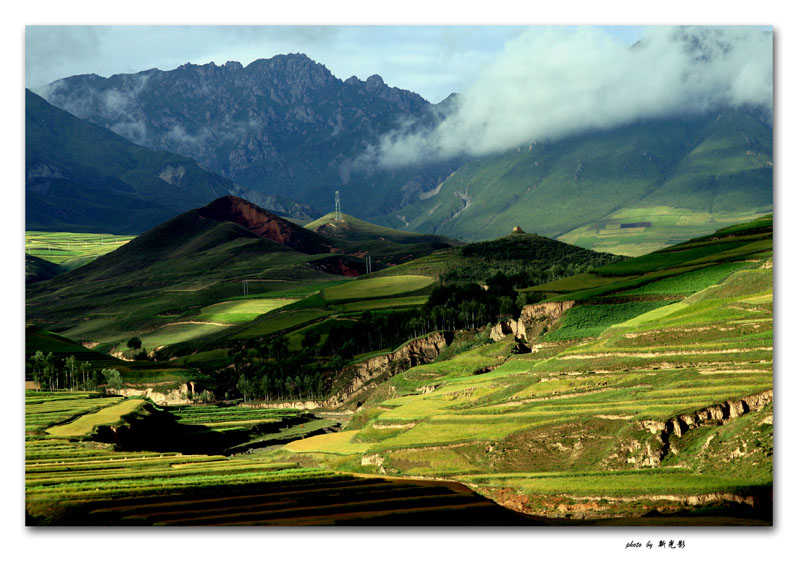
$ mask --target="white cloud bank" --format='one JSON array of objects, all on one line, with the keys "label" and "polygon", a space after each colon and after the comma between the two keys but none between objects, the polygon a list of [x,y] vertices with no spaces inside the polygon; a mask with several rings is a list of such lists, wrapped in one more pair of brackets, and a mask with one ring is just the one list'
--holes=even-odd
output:
[{"label": "white cloud bank", "polygon": [[773,39],[771,31],[750,27],[656,27],[647,29],[643,39],[633,47],[596,28],[531,28],[508,43],[503,53],[462,96],[458,110],[432,130],[411,133],[401,130],[385,136],[365,153],[365,160],[390,167],[427,160],[464,155],[481,155],[504,150],[532,141],[553,140],[580,131],[618,126],[641,119],[700,112],[728,106],[756,106],[772,112],[773,70]]}]

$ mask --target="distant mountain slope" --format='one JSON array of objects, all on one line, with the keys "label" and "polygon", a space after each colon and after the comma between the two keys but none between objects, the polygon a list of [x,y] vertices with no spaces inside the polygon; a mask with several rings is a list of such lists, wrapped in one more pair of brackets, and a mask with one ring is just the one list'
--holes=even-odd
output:
[{"label": "distant mountain slope", "polygon": [[472,240],[495,237],[515,226],[582,246],[613,252],[641,254],[772,210],[772,128],[750,113],[731,110],[700,117],[661,119],[580,135],[558,141],[531,145],[466,163],[426,197],[397,211],[394,219],[382,219],[385,224]]},{"label": "distant mountain slope", "polygon": [[363,216],[373,214],[376,209],[401,206],[422,191],[437,184],[455,168],[450,164],[432,164],[388,172],[356,165],[355,161],[367,145],[376,141],[379,136],[412,119],[432,123],[446,103],[440,109],[413,92],[387,86],[377,74],[363,81],[353,77],[343,81],[335,77],[326,67],[301,54],[288,54],[255,61],[245,66],[233,61],[221,66],[187,64],[170,71],[153,69],[135,74],[122,74],[104,78],[94,75],[74,76],[57,81],[42,91],[50,103],[152,149],[172,151],[193,158],[203,166],[247,188],[239,194],[261,206],[269,206],[268,196],[280,195],[303,201],[321,209],[333,207],[333,191],[342,186],[343,203],[348,211]]},{"label": "distant mountain slope", "polygon": [[163,221],[179,212],[205,203],[229,192],[234,186],[231,182],[201,169],[191,160],[185,157],[151,150],[135,145],[110,131],[83,121],[49,104],[40,97],[26,90],[26,220],[28,229],[50,230],[99,231],[113,233],[137,233]]},{"label": "distant mountain slope", "polygon": [[332,238],[355,242],[360,241],[381,239],[400,244],[419,243],[428,242],[445,244],[449,245],[460,244],[458,241],[438,235],[405,231],[376,225],[349,215],[342,213],[341,220],[336,220],[336,213],[329,213],[306,225],[305,228]]},{"label": "distant mountain slope", "polygon": [[265,208],[286,196],[326,211],[333,207],[334,191],[340,190],[343,209],[351,215],[388,227],[470,240],[495,239],[515,226],[576,245],[618,254],[639,255],[772,211],[772,125],[753,112],[736,109],[645,120],[605,130],[585,131],[563,139],[532,142],[502,153],[475,158],[462,157],[445,162],[412,162],[394,169],[383,169],[368,157],[384,136],[430,129],[460,107],[457,95],[433,106],[415,93],[387,86],[379,76],[339,80],[322,65],[299,53],[255,61],[245,67],[237,63],[186,65],[170,71],[153,70],[104,78],[92,75],[75,76],[54,82],[42,91],[52,103],[153,149],[167,149],[190,157],[244,187],[235,193]]},{"label": "distant mountain slope", "polygon": [[[134,144],[110,131],[79,119],[49,104],[39,96],[26,89],[26,229],[138,234],[178,213],[204,204],[223,195],[240,192],[242,188],[227,179],[202,169],[192,160],[186,157],[164,152],[156,152]],[[310,217],[317,212],[310,207],[282,197],[269,197],[267,202],[294,216]]]}]

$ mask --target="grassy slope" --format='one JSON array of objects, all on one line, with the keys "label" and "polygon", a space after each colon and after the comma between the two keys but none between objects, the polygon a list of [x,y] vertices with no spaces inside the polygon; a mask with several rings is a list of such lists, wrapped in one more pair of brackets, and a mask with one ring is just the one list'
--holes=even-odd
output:
[{"label": "grassy slope", "polygon": [[303,227],[329,237],[351,241],[360,241],[382,239],[398,244],[435,243],[454,244],[459,242],[443,237],[431,234],[412,232],[379,226],[343,213],[340,221],[335,220],[335,213],[329,213],[307,224]]},{"label": "grassy slope", "polygon": [[63,232],[26,231],[25,238],[26,253],[62,266],[67,270],[74,269],[116,249],[131,240],[133,236],[124,236],[108,234]]},{"label": "grassy slope", "polygon": [[[627,299],[605,291],[605,303],[579,305],[572,309],[594,317],[592,337],[551,337],[538,341],[537,352],[512,356],[510,340],[475,347],[446,360],[408,370],[360,399],[366,404],[344,433],[303,440],[302,449],[290,446],[275,458],[313,457],[319,465],[401,475],[445,476],[477,485],[487,495],[531,513],[578,516],[587,511],[606,516],[641,515],[655,508],[666,514],[687,507],[681,498],[712,492],[765,496],[772,484],[771,404],[721,425],[712,423],[686,432],[682,437],[672,433],[665,448],[640,422],[667,420],[772,389],[772,275],[769,248],[760,250],[760,258],[746,253],[730,255],[731,240],[722,233],[715,239],[699,241],[708,263],[716,252],[729,267],[723,275],[718,267],[701,283],[695,275],[681,287],[681,266],[672,269],[676,291],[669,296],[681,302],[670,306],[669,299],[628,304],[628,314],[607,314]],[[653,258],[632,262],[641,277],[660,271],[665,279],[671,265],[681,265],[667,254],[661,265]],[[737,229],[740,237],[762,233],[767,243],[771,239],[764,220],[747,230]],[[664,280],[653,281],[656,292],[664,291]],[[372,465],[362,465],[361,457],[371,456]]]},{"label": "grassy slope", "polygon": [[48,280],[66,271],[66,269],[53,262],[25,253],[25,276],[26,284]]},{"label": "grassy slope", "polygon": [[[194,210],[156,227],[116,250],[41,287],[30,290],[27,295],[27,320],[46,321],[48,326],[76,339],[104,342],[118,342],[135,334],[147,333],[158,327],[202,314],[202,308],[243,294],[242,279],[251,280],[250,293],[268,292],[282,289],[286,285],[301,285],[337,277],[320,272],[308,264],[315,257],[292,251],[279,244],[259,237],[236,224],[206,219]],[[58,300],[53,299],[53,294],[59,294]]]},{"label": "grassy slope", "polygon": [[[534,144],[465,164],[444,182],[436,195],[416,202],[396,212],[407,220],[409,229],[474,240],[500,236],[517,224],[527,231],[558,238],[580,246],[619,254],[638,255],[713,231],[725,225],[750,219],[772,209],[772,130],[748,113],[732,111],[687,121],[672,119],[631,125],[547,144]],[[620,229],[621,223],[652,222],[650,227]]]}]

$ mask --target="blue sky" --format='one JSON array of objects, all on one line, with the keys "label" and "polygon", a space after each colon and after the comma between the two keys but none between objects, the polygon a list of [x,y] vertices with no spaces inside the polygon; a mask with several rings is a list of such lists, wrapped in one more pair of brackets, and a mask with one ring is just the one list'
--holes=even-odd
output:
[{"label": "blue sky", "polygon": [[[233,59],[246,65],[254,60],[291,52],[302,52],[324,65],[342,80],[354,75],[363,80],[373,74],[379,74],[389,85],[414,91],[435,104],[451,93],[464,91],[486,67],[502,54],[508,43],[527,29],[522,26],[425,25],[403,26],[374,25],[364,26],[204,26],[27,26],[26,31],[26,86],[33,88],[70,75],[92,73],[107,76],[118,73],[131,73],[153,68],[169,70],[187,62],[198,64],[212,63],[221,64]],[[641,34],[641,26],[600,26],[601,30],[630,46]]]}]

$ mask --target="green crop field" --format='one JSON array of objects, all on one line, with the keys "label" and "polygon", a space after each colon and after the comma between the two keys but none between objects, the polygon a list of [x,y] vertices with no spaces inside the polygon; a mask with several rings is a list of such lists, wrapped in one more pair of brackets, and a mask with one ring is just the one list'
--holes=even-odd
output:
[{"label": "green crop field", "polygon": [[[119,450],[112,445],[86,440],[67,439],[50,431],[30,434],[26,439],[25,458],[26,515],[28,524],[149,525],[287,525],[420,523],[471,523],[489,514],[497,524],[526,523],[526,519],[507,512],[461,485],[445,483],[391,481],[379,478],[359,478],[329,471],[302,467],[293,462],[274,462],[263,452],[229,457],[221,455]],[[73,436],[85,436],[97,422],[116,422],[124,409],[140,408],[142,400],[123,400],[104,408],[107,417],[101,420],[84,405],[87,400],[103,405],[106,400],[83,393],[27,393],[26,423],[33,425],[34,407],[48,404],[51,411],[67,406],[79,418],[65,428],[81,422],[87,429]],[[179,407],[172,410],[182,424],[220,428],[228,423],[279,422],[292,412],[228,407]],[[300,424],[283,430],[282,438],[302,438],[306,433]],[[330,426],[329,420],[310,421],[314,431]],[[442,512],[448,512],[445,520],[438,518]]]},{"label": "green crop field", "polygon": [[25,249],[26,253],[69,268],[73,268],[114,250],[120,247],[136,236],[124,235],[86,233],[54,232],[27,231],[25,237]]},{"label": "green crop field", "polygon": [[279,299],[259,298],[257,299],[244,299],[219,303],[204,307],[199,315],[194,317],[195,321],[216,322],[229,324],[236,323],[246,323],[252,321],[258,316],[287,305],[297,301],[296,299]]},{"label": "green crop field", "polygon": [[397,275],[399,276],[381,277],[358,280],[324,289],[323,293],[326,300],[332,301],[339,300],[373,298],[381,298],[416,291],[431,285],[435,281],[430,277],[418,275]]},{"label": "green crop field", "polygon": [[159,347],[171,345],[179,343],[218,332],[223,330],[228,326],[223,324],[205,323],[192,321],[190,322],[169,324],[158,328],[150,332],[142,334],[140,337],[143,347],[147,349],[154,349]]},{"label": "green crop field", "polygon": [[[599,251],[628,256],[638,256],[659,250],[684,240],[698,237],[705,234],[715,227],[721,228],[729,224],[738,224],[755,218],[764,213],[742,212],[716,212],[713,216],[707,212],[664,206],[653,206],[638,208],[628,208],[579,227],[558,237],[560,241]],[[649,222],[650,226],[637,228],[622,228],[621,224]]]}]

